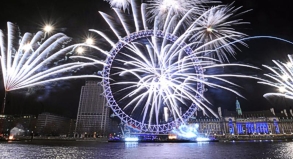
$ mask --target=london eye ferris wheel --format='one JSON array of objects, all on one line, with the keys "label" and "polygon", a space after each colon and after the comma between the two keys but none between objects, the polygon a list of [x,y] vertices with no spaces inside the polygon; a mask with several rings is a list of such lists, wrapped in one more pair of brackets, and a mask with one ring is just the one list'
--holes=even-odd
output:
[{"label": "london eye ferris wheel", "polygon": [[[234,44],[230,45],[228,43],[244,38],[245,34],[235,31],[232,26],[244,23],[240,20],[233,20],[233,15],[240,8],[235,8],[230,5],[220,5],[215,7],[207,8],[206,5],[209,1],[196,1],[181,0],[176,0],[172,3],[168,0],[160,0],[153,2],[139,4],[134,0],[123,0],[120,5],[121,8],[128,6],[128,14],[119,9],[119,3],[112,2],[113,12],[116,13],[112,16],[102,12],[100,13],[113,33],[113,36],[109,36],[103,32],[98,30],[89,30],[96,33],[106,40],[111,49],[110,51],[104,51],[97,46],[98,49],[106,55],[105,65],[100,74],[103,78],[101,83],[104,88],[104,93],[109,105],[115,114],[126,124],[143,132],[167,132],[187,121],[194,113],[198,109],[209,112],[217,116],[209,106],[209,101],[205,98],[204,93],[207,87],[221,88],[235,93],[240,96],[240,94],[232,89],[215,83],[209,82],[209,79],[218,80],[227,84],[236,85],[223,77],[246,77],[242,75],[224,74],[205,74],[205,70],[218,67],[235,66],[252,67],[252,66],[237,64],[224,64],[228,59],[229,55],[234,56],[237,48]],[[241,45],[246,45],[241,40]]]}]

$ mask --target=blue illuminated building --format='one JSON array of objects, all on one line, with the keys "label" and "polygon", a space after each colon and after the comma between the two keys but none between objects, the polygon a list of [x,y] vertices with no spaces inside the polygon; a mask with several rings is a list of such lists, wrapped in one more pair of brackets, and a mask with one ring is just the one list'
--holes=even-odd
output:
[{"label": "blue illuminated building", "polygon": [[199,123],[199,128],[198,132],[201,134],[210,135],[245,135],[280,134],[293,134],[293,114],[292,109],[288,110],[290,111],[284,110],[279,113],[275,113],[274,108],[267,110],[246,112],[248,111],[242,111],[239,102],[236,98],[236,108],[234,111],[224,110],[219,106],[218,111],[219,118],[215,118],[210,114],[206,114],[201,111],[196,112],[193,117],[189,118],[189,123]]},{"label": "blue illuminated building", "polygon": [[[224,124],[223,131],[223,133],[234,135],[250,135],[271,134],[280,134],[280,114],[275,114],[273,107],[269,110],[260,111],[246,112],[242,112],[239,101],[237,99],[236,101],[236,112],[232,111],[224,110],[221,114],[221,120]],[[287,116],[293,120],[293,114],[287,114]],[[291,123],[291,127],[293,126],[293,122],[292,121]]]}]

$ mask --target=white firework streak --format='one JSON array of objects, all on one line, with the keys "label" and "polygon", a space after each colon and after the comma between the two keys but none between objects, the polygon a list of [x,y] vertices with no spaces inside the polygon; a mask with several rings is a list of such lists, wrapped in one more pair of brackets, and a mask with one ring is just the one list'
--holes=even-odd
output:
[{"label": "white firework streak", "polygon": [[177,18],[180,18],[184,16],[188,11],[193,10],[193,12],[192,16],[188,16],[189,20],[193,19],[193,16],[197,16],[201,14],[205,10],[206,6],[206,4],[213,3],[219,3],[215,1],[205,0],[149,0],[146,2],[150,3],[148,5],[149,12],[148,16],[150,21],[152,21],[156,18],[159,18],[159,21],[163,23],[166,19],[169,16],[174,17],[172,16],[177,16]]},{"label": "white firework streak", "polygon": [[122,9],[124,11],[129,8],[130,2],[130,0],[103,0],[108,2],[109,2],[109,3],[111,6],[111,8],[115,8]]},{"label": "white firework streak", "polygon": [[275,96],[282,96],[291,99],[293,99],[293,66],[292,68],[293,61],[293,57],[292,55],[288,55],[289,61],[290,62],[286,63],[279,61],[273,60],[273,61],[277,67],[273,67],[265,65],[262,65],[266,68],[268,69],[273,73],[264,74],[265,76],[269,78],[269,80],[263,80],[258,82],[258,83],[268,85],[276,88],[277,92],[268,93],[264,94],[264,97]]},{"label": "white firework streak", "polygon": [[[215,51],[213,50],[203,50],[209,45],[213,43],[218,43],[222,46],[219,42],[228,38],[233,39],[239,35],[230,34],[219,37],[199,46],[200,41],[189,41],[192,36],[194,31],[198,30],[197,24],[205,14],[192,22],[188,28],[183,31],[181,27],[186,19],[192,11],[186,13],[179,22],[173,23],[175,18],[167,18],[161,30],[159,26],[158,18],[155,18],[153,26],[149,26],[146,20],[146,4],[141,4],[141,10],[137,10],[136,5],[134,0],[131,3],[134,20],[134,27],[129,26],[124,15],[121,11],[114,9],[119,21],[115,22],[107,13],[100,12],[118,40],[111,40],[107,35],[100,31],[92,29],[89,31],[94,31],[106,40],[112,48],[106,60],[107,65],[101,73],[104,78],[102,82],[104,89],[105,96],[108,100],[108,104],[117,116],[125,123],[142,131],[153,132],[163,132],[168,131],[186,121],[198,108],[204,111],[208,111],[217,117],[217,115],[209,106],[210,102],[204,97],[205,85],[210,87],[224,89],[241,96],[239,93],[232,89],[209,81],[208,79],[213,79],[234,86],[240,86],[225,79],[227,77],[248,78],[259,79],[256,77],[244,75],[222,74],[208,75],[204,73],[206,69],[212,69],[222,67],[246,67],[255,69],[259,69],[252,66],[240,64],[222,64],[214,58],[202,56],[205,53]],[[164,107],[168,109],[172,121],[162,122],[163,111]],[[183,108],[187,112],[182,113]]]},{"label": "white firework streak", "polygon": [[[62,46],[66,44],[72,39],[61,33],[58,33],[50,37],[41,44],[38,42],[43,40],[44,33],[40,31],[34,35],[30,33],[25,33],[22,37],[18,37],[16,26],[8,21],[7,26],[8,30],[7,35],[7,40],[5,40],[5,34],[0,30],[1,63],[5,92],[34,86],[54,81],[64,80],[78,78],[84,78],[89,77],[100,78],[96,75],[86,75],[72,76],[68,75],[64,77],[56,77],[56,76],[70,71],[75,69],[80,68],[87,66],[92,66],[98,64],[104,64],[104,63],[94,59],[86,57],[80,56],[72,56],[68,58],[81,60],[89,62],[72,62],[50,67],[48,64],[53,63],[53,60],[55,60],[59,57],[65,57],[68,53],[72,53],[78,46],[91,47],[91,46],[84,44],[77,44],[66,47]],[[98,47],[93,46],[93,48],[98,49]]]},{"label": "white firework streak", "polygon": [[[236,8],[230,4],[231,5],[213,7],[210,9],[200,17],[196,24],[193,36],[191,38],[192,40],[200,42],[198,45],[206,44],[206,43],[211,41],[215,39],[219,39],[221,37],[228,37],[230,38],[225,38],[212,43],[208,45],[203,49],[208,50],[213,50],[220,47],[226,45],[222,49],[218,49],[214,52],[205,53],[209,56],[218,58],[222,63],[229,60],[227,54],[231,55],[235,58],[236,53],[235,49],[240,50],[236,45],[232,44],[228,44],[232,42],[243,38],[248,35],[237,31],[232,27],[234,26],[244,24],[250,24],[247,22],[243,22],[242,19],[237,19],[233,20],[233,16],[234,17],[238,15],[249,11],[247,11],[236,14],[241,7]],[[239,41],[240,44],[247,46],[243,41]]]}]

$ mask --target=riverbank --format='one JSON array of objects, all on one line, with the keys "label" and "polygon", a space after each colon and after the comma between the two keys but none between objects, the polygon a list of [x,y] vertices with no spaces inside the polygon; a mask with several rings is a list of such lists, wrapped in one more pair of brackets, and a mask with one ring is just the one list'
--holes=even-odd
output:
[{"label": "riverbank", "polygon": [[216,139],[218,139],[220,141],[293,141],[293,135],[289,134],[291,135],[239,135],[221,136],[217,136]]},{"label": "riverbank", "polygon": [[[236,136],[217,136],[214,138],[220,141],[218,142],[235,142],[237,141],[242,142],[240,141],[247,142],[254,142],[273,141],[278,141],[289,142],[293,142],[293,135],[256,135],[252,136],[238,135],[240,136],[234,135]],[[32,141],[39,142],[45,141],[43,142],[50,141],[57,141],[55,142],[62,141],[72,141],[77,142],[75,141],[82,142],[108,142],[108,138],[107,137],[97,138],[83,138],[63,137],[37,137],[39,136],[34,137],[31,141],[31,137],[29,136],[15,136],[13,140],[9,140],[12,141],[21,141],[28,142]]]},{"label": "riverbank", "polygon": [[32,137],[26,136],[28,137],[24,136],[15,136],[14,141],[85,141],[102,142],[108,142],[108,138],[107,137],[99,138],[79,138],[63,137],[33,137],[33,139],[30,138]]},{"label": "riverbank", "polygon": [[81,158],[120,159],[124,158],[128,159],[161,158],[175,159],[182,158],[187,158],[194,159],[192,158],[211,159],[239,159],[262,158],[278,158],[287,159],[292,158],[292,150],[293,142],[225,142],[203,143],[139,143],[135,142],[125,143],[91,142],[63,141],[52,141],[48,140],[46,141],[20,142],[12,142],[0,143],[1,156],[0,158],[11,158],[15,159],[32,158]]}]

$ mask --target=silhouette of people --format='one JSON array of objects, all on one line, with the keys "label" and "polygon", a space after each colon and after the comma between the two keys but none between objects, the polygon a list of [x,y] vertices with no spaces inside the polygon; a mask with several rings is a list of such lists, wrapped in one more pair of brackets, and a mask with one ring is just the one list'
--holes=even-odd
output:
[{"label": "silhouette of people", "polygon": [[31,142],[33,140],[34,134],[32,130],[31,135]]}]

